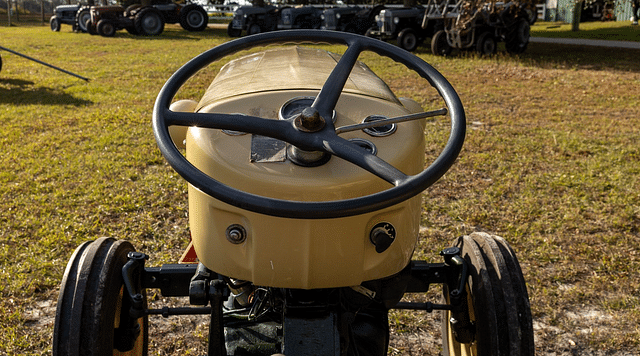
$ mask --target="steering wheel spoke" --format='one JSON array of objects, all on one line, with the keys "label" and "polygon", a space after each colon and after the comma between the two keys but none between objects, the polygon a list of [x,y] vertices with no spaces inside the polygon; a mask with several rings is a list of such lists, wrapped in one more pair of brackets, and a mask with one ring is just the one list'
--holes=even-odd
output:
[{"label": "steering wheel spoke", "polygon": [[365,149],[337,136],[335,140],[326,140],[324,143],[324,149],[328,152],[336,156],[354,164],[372,173],[396,187],[406,181],[409,177],[395,167],[379,157],[369,152]]},{"label": "steering wheel spoke", "polygon": [[206,128],[237,131],[262,135],[284,140],[289,137],[294,129],[290,123],[283,121],[262,118],[248,115],[238,114],[210,113],[201,113],[177,112],[166,109],[165,116],[167,125],[192,126]]},{"label": "steering wheel spoke", "polygon": [[355,65],[360,54],[364,48],[357,42],[350,42],[347,49],[338,62],[336,66],[332,71],[312,105],[323,117],[331,117],[331,113],[335,108],[339,98],[352,70]]}]

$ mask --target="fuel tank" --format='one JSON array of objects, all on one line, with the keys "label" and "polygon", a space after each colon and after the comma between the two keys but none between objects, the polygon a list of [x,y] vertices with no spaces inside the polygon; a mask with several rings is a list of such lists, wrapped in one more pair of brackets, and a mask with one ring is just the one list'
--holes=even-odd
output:
[{"label": "fuel tank", "polygon": [[[250,281],[260,286],[308,289],[354,286],[366,281],[390,276],[402,270],[409,262],[417,241],[421,207],[421,195],[385,209],[361,215],[331,219],[296,219],[276,217],[251,212],[225,204],[189,185],[189,217],[193,243],[200,262],[213,271],[232,278]],[[312,167],[297,165],[288,158],[286,143],[270,138],[237,132],[190,127],[185,134],[186,155],[188,160],[205,173],[224,184],[256,195],[294,201],[331,201],[360,197],[391,188],[390,184],[362,169],[337,157]],[[312,102],[341,56],[323,50],[295,47],[266,50],[231,61],[222,68],[199,103],[187,103],[177,110],[204,112],[237,113],[277,120],[289,120]],[[337,104],[333,119],[337,128],[383,117],[394,117],[422,111],[418,104],[410,100],[397,98],[385,83],[364,64],[359,62],[354,68]],[[424,168],[424,119],[385,126],[374,130],[344,132],[341,136],[369,150],[408,175],[418,174]],[[372,236],[381,229],[391,238],[389,247],[383,248],[372,243]]]}]

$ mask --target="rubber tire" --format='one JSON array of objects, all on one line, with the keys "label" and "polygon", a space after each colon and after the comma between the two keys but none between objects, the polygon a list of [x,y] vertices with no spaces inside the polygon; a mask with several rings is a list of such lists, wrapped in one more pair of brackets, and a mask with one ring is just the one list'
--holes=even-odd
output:
[{"label": "rubber tire", "polygon": [[117,322],[123,314],[128,312],[128,308],[122,308],[124,288],[122,274],[122,268],[127,261],[127,254],[135,250],[130,243],[109,238],[101,238],[92,242],[85,242],[75,250],[67,266],[62,280],[55,318],[53,340],[53,356],[70,356],[109,355],[145,356],[148,352],[148,317],[144,316],[137,321],[141,324],[141,333],[136,340],[134,350],[120,353],[114,347]]},{"label": "rubber tire", "polygon": [[446,37],[446,32],[443,30],[439,30],[433,35],[431,43],[431,50],[434,55],[444,56],[448,56],[451,52],[452,48],[449,44]]},{"label": "rubber tire", "polygon": [[114,36],[116,32],[116,28],[114,24],[109,20],[108,20],[103,19],[98,22],[96,27],[98,34],[104,37],[112,37]]},{"label": "rubber tire", "polygon": [[149,7],[143,9],[135,16],[134,23],[136,32],[140,35],[145,36],[158,36],[163,32],[165,24],[164,19],[162,15],[159,11],[154,8]]},{"label": "rubber tire", "polygon": [[247,35],[253,35],[258,34],[262,32],[261,26],[255,23],[249,23],[247,26]]},{"label": "rubber tire", "polygon": [[233,24],[232,22],[228,25],[227,29],[227,33],[229,37],[240,37],[242,32],[242,30],[240,29],[235,29],[233,28]]},{"label": "rubber tire", "polygon": [[97,27],[93,25],[92,22],[88,22],[90,23],[87,23],[87,33],[89,33],[91,35],[96,35],[98,34],[96,28]]},{"label": "rubber tire", "polygon": [[61,24],[59,20],[56,16],[52,16],[50,19],[50,26],[51,30],[55,32],[59,32],[61,28]]},{"label": "rubber tire", "polygon": [[78,24],[78,29],[82,32],[89,32],[89,24],[91,20],[91,17],[90,12],[88,9],[84,9],[79,12],[76,16],[76,20]]},{"label": "rubber tire", "polygon": [[478,38],[476,45],[476,50],[480,55],[485,56],[489,56],[495,54],[497,51],[497,42],[495,37],[489,32],[483,32]]},{"label": "rubber tire", "polygon": [[520,54],[524,52],[528,46],[529,41],[530,37],[530,25],[525,19],[521,18],[516,22],[516,24],[509,29],[510,32],[506,35],[505,46],[508,53],[515,54]]},{"label": "rubber tire", "polygon": [[413,29],[409,28],[404,28],[398,35],[397,42],[398,46],[412,53],[418,46],[420,42],[418,37],[416,33]]},{"label": "rubber tire", "polygon": [[209,19],[207,13],[201,6],[194,4],[189,4],[183,8],[180,12],[180,24],[185,30],[194,32],[195,31],[202,31],[207,28]]},{"label": "rubber tire", "polygon": [[[469,344],[458,343],[452,330],[450,322],[450,311],[444,311],[442,318],[443,355],[476,355],[483,356],[518,355],[527,356],[535,354],[532,320],[529,301],[524,278],[517,259],[513,251],[501,237],[484,233],[474,233],[460,238],[454,244],[461,249],[462,256],[468,264],[470,276],[467,285],[467,296],[471,319],[475,324],[475,341]],[[447,288],[445,288],[445,301],[448,301]]]}]

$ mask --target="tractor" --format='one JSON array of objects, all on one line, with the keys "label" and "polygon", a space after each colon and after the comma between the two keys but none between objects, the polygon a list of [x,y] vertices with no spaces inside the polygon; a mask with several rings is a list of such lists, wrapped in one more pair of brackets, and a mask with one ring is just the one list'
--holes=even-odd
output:
[{"label": "tractor", "polygon": [[[388,312],[393,309],[441,313],[444,355],[534,355],[532,319],[525,281],[515,253],[503,238],[479,231],[455,239],[431,262],[414,257],[420,233],[423,191],[438,181],[454,164],[463,146],[467,126],[462,101],[446,78],[425,61],[387,42],[342,31],[292,30],[269,32],[238,38],[208,50],[183,65],[164,84],[153,107],[152,126],[158,148],[173,169],[187,181],[191,239],[183,263],[148,266],[153,257],[136,249],[126,238],[103,237],[80,245],[70,258],[61,283],[53,335],[53,355],[148,354],[150,324],[155,316],[209,315],[208,355],[336,355],[387,355],[390,336]],[[367,66],[367,60],[385,60],[402,65],[424,81],[420,92],[430,96],[426,110],[417,101],[396,96],[387,84]],[[190,78],[214,63],[223,65],[209,86],[200,98],[184,98],[183,85],[196,85]],[[190,306],[150,308],[147,296],[158,291],[165,297],[188,297]],[[427,148],[426,130],[435,119],[443,128],[438,152]],[[442,297],[426,294],[432,286],[442,286]],[[331,44],[330,51],[316,43]],[[417,302],[402,297],[414,296]]]},{"label": "tractor", "polygon": [[230,37],[241,37],[243,30],[248,35],[259,34],[257,33],[273,31],[277,29],[280,15],[280,8],[275,6],[264,3],[264,1],[255,1],[253,6],[242,6],[236,9],[232,20],[228,25],[227,32]]},{"label": "tractor", "polygon": [[375,25],[375,18],[384,8],[383,4],[378,6],[367,8],[356,6],[330,8],[323,11],[322,17],[322,24],[321,29],[348,32],[360,34],[365,34],[371,27]]},{"label": "tractor", "polygon": [[49,21],[51,30],[55,32],[60,31],[62,24],[71,25],[73,30],[76,31],[77,27],[76,17],[78,10],[82,6],[78,5],[60,5],[55,7],[54,12]]},{"label": "tractor", "polygon": [[322,21],[321,17],[323,13],[323,9],[310,5],[305,6],[287,7],[280,10],[281,16],[278,25],[278,29],[282,30],[293,29],[320,29]]},{"label": "tractor", "polygon": [[113,37],[117,30],[126,29],[130,34],[148,36],[155,36],[159,35],[163,32],[165,23],[161,12],[153,7],[138,8],[133,11],[128,11],[123,6],[117,5],[108,5],[104,6],[92,6],[90,11],[91,15],[91,21],[87,23],[88,32],[91,34],[98,34],[105,37]]},{"label": "tractor", "polygon": [[425,17],[425,21],[442,21],[445,25],[432,36],[431,47],[433,54],[446,56],[451,53],[452,49],[469,50],[474,50],[483,55],[491,55],[497,52],[498,42],[504,42],[507,52],[514,54],[519,54],[524,52],[528,46],[530,35],[530,26],[536,21],[537,17],[534,4],[530,0],[503,2],[496,1],[438,0],[431,0]]},{"label": "tractor", "polygon": [[436,21],[424,22],[425,7],[416,5],[414,6],[407,6],[400,8],[390,8],[382,10],[376,17],[376,26],[367,32],[368,36],[377,38],[383,40],[393,40],[397,41],[398,46],[408,51],[414,51],[426,38],[430,38],[437,29],[439,22]]},{"label": "tractor", "polygon": [[202,31],[208,27],[208,15],[201,5],[193,4],[179,4],[165,1],[160,3],[146,4],[133,4],[126,7],[119,5],[93,6],[90,8],[91,18],[86,26],[89,33],[110,37],[114,36],[116,31],[123,29],[134,35],[153,36],[160,35],[163,31],[166,23],[179,23],[186,31]]}]

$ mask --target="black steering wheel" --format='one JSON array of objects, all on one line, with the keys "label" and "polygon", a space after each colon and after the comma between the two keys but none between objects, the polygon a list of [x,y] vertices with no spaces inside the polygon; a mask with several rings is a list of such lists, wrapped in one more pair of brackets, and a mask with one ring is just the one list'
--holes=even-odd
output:
[{"label": "black steering wheel", "polygon": [[[193,186],[214,198],[239,208],[272,216],[305,219],[324,219],[351,216],[375,211],[397,204],[418,194],[437,181],[452,165],[460,152],[464,140],[466,124],[463,106],[456,92],[450,84],[438,71],[421,59],[393,45],[371,38],[342,32],[303,30],[271,32],[240,38],[215,47],[192,59],[173,74],[160,91],[153,110],[153,129],[159,149],[172,167]],[[437,159],[421,172],[415,175],[406,175],[385,161],[337,135],[336,130],[330,118],[350,73],[360,53],[366,50],[388,57],[414,71],[427,80],[445,101],[451,120],[451,132],[446,145]],[[183,156],[172,141],[168,129],[170,125],[194,126],[206,128],[231,130],[271,137],[288,143],[302,150],[323,152],[346,160],[368,171],[391,184],[390,188],[370,195],[349,199],[329,201],[291,201],[260,196],[233,188],[218,181],[198,169]],[[347,48],[310,107],[296,120],[274,120],[244,115],[216,113],[189,113],[170,111],[169,107],[176,93],[186,81],[198,71],[216,60],[239,51],[265,45],[303,42],[341,44]]]}]

